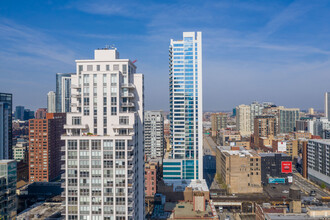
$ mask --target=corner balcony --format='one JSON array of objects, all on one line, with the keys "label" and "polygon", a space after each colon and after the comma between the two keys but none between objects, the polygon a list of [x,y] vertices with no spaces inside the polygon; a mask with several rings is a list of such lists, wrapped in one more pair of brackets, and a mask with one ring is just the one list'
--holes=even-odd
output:
[{"label": "corner balcony", "polygon": [[79,89],[81,87],[79,85],[71,84],[71,88],[74,89]]},{"label": "corner balcony", "polygon": [[122,86],[120,87],[125,88],[135,88],[135,85],[131,83],[125,83],[120,85]]}]

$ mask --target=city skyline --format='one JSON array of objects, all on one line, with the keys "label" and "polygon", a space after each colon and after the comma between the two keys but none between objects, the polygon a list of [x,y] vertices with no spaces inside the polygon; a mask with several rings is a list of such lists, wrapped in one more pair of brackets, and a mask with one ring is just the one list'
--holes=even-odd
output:
[{"label": "city skyline", "polygon": [[[315,2],[303,1],[289,1],[265,3],[261,2],[217,2],[205,1],[201,3],[196,1],[188,2],[169,1],[165,3],[156,3],[148,1],[125,3],[98,1],[94,3],[58,2],[49,2],[38,5],[23,3],[19,5],[10,2],[2,3],[0,22],[1,56],[0,66],[1,78],[0,87],[5,91],[13,94],[14,106],[21,105],[34,109],[46,106],[46,93],[50,90],[55,90],[54,80],[57,72],[74,72],[73,60],[90,57],[93,49],[114,45],[122,52],[123,56],[138,61],[139,71],[145,72],[146,110],[157,109],[169,110],[167,103],[168,97],[168,63],[167,55],[169,39],[178,38],[183,31],[203,31],[204,41],[204,85],[208,88],[204,93],[204,110],[229,110],[242,103],[270,101],[288,107],[323,109],[324,93],[328,91],[329,67],[329,46],[326,40],[329,30],[327,24],[329,3],[322,1]],[[193,17],[188,15],[196,13],[197,9],[200,16]],[[29,90],[29,96],[24,92]],[[177,13],[180,8],[185,8]]]}]

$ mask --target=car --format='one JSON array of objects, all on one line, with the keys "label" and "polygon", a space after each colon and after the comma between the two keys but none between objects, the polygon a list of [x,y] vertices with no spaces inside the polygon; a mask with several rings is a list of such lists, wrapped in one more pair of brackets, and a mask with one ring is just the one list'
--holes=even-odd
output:
[{"label": "car", "polygon": [[310,196],[316,196],[316,191],[315,190],[311,190],[310,192]]}]

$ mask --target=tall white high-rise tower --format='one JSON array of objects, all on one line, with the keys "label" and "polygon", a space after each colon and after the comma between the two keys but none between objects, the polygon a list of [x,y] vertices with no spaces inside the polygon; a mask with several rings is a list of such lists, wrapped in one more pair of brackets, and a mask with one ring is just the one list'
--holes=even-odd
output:
[{"label": "tall white high-rise tower", "polygon": [[110,220],[117,219],[144,219],[144,152],[143,143],[144,79],[142,74],[137,74],[135,65],[128,59],[119,59],[119,54],[116,49],[97,49],[95,53],[95,58],[90,60],[76,60],[77,74],[71,76],[71,91],[72,97],[71,112],[67,114],[66,134],[61,137],[66,143],[64,149],[66,155],[62,158],[66,161],[63,166],[65,170],[63,187],[65,188],[65,203],[66,219]]},{"label": "tall white high-rise tower", "polygon": [[170,103],[170,123],[172,152],[169,158],[164,160],[163,167],[163,175],[164,179],[203,179],[203,146],[202,121],[203,117],[202,98],[202,32],[183,32],[183,40],[176,40],[171,39],[169,52],[170,60],[169,81]]}]

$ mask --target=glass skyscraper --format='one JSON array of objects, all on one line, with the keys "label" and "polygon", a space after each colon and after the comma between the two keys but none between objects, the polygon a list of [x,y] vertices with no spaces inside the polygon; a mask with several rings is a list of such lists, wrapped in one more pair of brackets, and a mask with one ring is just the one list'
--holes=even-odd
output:
[{"label": "glass skyscraper", "polygon": [[[11,159],[12,157],[12,94],[6,93],[0,93],[0,160],[7,159]],[[24,114],[24,109],[23,112]]]},{"label": "glass skyscraper", "polygon": [[183,40],[176,40],[171,39],[169,51],[170,66],[169,73],[170,112],[170,126],[171,138],[170,138],[172,149],[168,158],[164,159],[163,168],[163,175],[164,179],[203,179],[203,148],[202,144],[203,139],[202,128],[202,115],[203,111],[202,106],[202,32],[183,32]]},{"label": "glass skyscraper", "polygon": [[56,76],[56,112],[70,112],[71,110],[71,75],[74,73],[57,73]]}]

